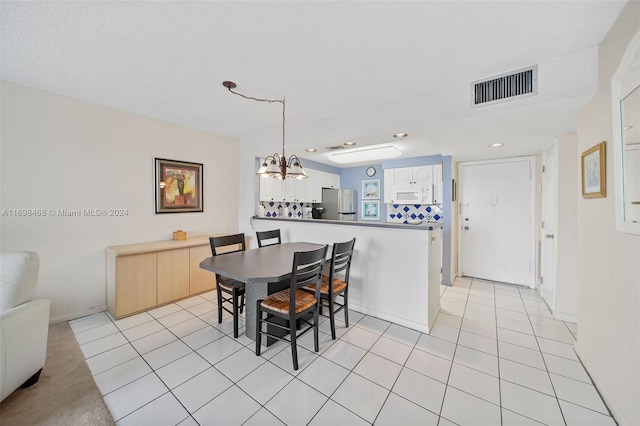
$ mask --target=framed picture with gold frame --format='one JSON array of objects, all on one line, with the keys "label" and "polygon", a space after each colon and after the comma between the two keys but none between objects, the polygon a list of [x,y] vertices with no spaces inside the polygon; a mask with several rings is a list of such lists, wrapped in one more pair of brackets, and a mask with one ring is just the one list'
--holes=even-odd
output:
[{"label": "framed picture with gold frame", "polygon": [[157,158],[155,158],[155,213],[172,213],[203,212],[203,164]]},{"label": "framed picture with gold frame", "polygon": [[583,198],[602,198],[606,197],[606,141],[602,142],[582,153],[581,158],[582,194]]}]

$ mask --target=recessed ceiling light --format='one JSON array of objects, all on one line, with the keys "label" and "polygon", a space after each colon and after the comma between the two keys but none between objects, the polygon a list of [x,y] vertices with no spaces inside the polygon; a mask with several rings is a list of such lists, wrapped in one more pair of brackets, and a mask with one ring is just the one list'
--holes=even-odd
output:
[{"label": "recessed ceiling light", "polygon": [[307,147],[306,152],[315,152],[318,150],[314,148],[308,148]]},{"label": "recessed ceiling light", "polygon": [[392,136],[395,138],[404,138],[408,136],[408,134],[406,133],[397,133]]},{"label": "recessed ceiling light", "polygon": [[504,146],[504,143],[494,143],[489,145],[490,148],[495,148]]},{"label": "recessed ceiling light", "polygon": [[628,130],[634,127],[631,125],[626,125],[625,127],[624,125],[624,130]]},{"label": "recessed ceiling light", "polygon": [[386,145],[388,146],[383,146],[350,150],[344,152],[331,154],[329,156],[329,160],[335,163],[342,164],[379,160],[397,157],[403,153],[394,146]]},{"label": "recessed ceiling light", "polygon": [[343,144],[346,146],[355,146],[356,144],[356,142],[352,141],[348,141]]}]

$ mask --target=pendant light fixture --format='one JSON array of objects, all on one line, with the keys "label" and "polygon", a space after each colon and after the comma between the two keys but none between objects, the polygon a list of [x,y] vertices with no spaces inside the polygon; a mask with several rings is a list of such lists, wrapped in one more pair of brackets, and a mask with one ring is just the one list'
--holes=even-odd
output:
[{"label": "pendant light fixture", "polygon": [[236,83],[229,81],[224,81],[222,85],[227,88],[230,92],[243,98],[261,102],[278,103],[282,103],[282,155],[277,153],[266,157],[263,163],[256,173],[262,177],[270,177],[284,180],[288,177],[298,179],[304,179],[308,177],[301,164],[299,158],[295,155],[291,155],[287,161],[285,154],[285,99],[262,99],[243,95],[233,90],[237,87]]}]

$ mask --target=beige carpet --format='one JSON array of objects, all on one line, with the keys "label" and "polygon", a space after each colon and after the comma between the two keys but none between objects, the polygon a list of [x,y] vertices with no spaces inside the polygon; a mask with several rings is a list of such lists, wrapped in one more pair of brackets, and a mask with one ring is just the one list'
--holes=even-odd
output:
[{"label": "beige carpet", "polygon": [[0,404],[0,423],[4,426],[31,425],[114,425],[114,422],[95,383],[72,331],[67,322],[51,325],[49,331],[46,362],[38,383],[26,389],[18,389]]}]

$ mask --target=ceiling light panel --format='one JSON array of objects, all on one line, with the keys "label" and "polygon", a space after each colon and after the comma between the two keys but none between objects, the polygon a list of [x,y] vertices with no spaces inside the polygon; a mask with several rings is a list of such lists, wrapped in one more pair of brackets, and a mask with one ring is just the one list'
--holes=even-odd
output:
[{"label": "ceiling light panel", "polygon": [[373,161],[398,157],[401,155],[401,151],[393,146],[383,146],[372,148],[355,150],[351,150],[344,152],[329,154],[329,160],[335,163],[342,164],[354,163],[368,161]]}]

